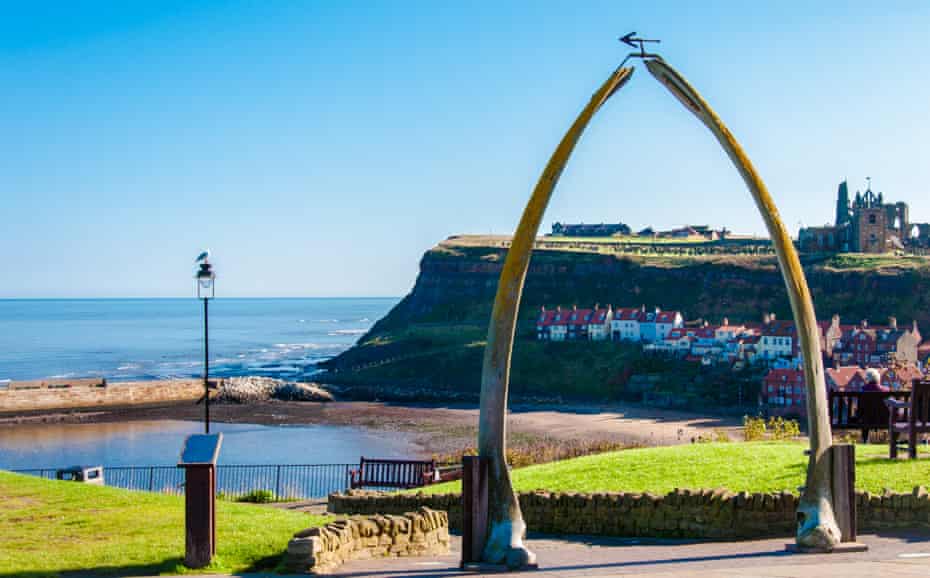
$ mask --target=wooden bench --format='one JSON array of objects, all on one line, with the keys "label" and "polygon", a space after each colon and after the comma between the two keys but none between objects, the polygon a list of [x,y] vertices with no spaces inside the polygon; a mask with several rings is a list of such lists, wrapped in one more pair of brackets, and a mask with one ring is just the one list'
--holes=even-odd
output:
[{"label": "wooden bench", "polygon": [[429,460],[367,459],[361,456],[359,468],[350,471],[350,488],[355,489],[367,487],[404,489],[420,487],[434,483],[437,469],[435,461]]},{"label": "wooden bench", "polygon": [[898,439],[899,434],[906,434],[909,458],[917,459],[917,438],[919,433],[930,433],[930,380],[915,379],[913,383],[910,398],[906,401],[901,401],[890,399],[885,402],[889,410],[889,458],[896,458],[899,444]]},{"label": "wooden bench", "polygon": [[829,391],[829,410],[832,430],[861,430],[863,443],[868,443],[870,430],[886,430],[889,426],[889,410],[884,401],[891,399],[906,401],[911,393],[907,391],[884,392],[880,391]]}]

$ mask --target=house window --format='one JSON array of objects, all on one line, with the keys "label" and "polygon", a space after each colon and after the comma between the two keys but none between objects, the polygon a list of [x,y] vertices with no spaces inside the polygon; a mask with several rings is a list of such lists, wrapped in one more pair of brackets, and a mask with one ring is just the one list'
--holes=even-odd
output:
[{"label": "house window", "polygon": [[[872,224],[876,224],[876,215],[872,214],[870,214],[869,217],[869,223]],[[873,240],[874,238],[874,233],[872,236]]]}]

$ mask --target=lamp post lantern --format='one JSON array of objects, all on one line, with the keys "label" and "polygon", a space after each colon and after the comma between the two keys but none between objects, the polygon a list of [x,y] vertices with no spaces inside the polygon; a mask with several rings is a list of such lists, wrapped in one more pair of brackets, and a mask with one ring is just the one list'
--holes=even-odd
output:
[{"label": "lamp post lantern", "polygon": [[199,269],[196,274],[197,297],[203,301],[203,326],[204,334],[203,338],[204,364],[203,377],[205,413],[205,433],[210,434],[209,389],[209,335],[208,306],[209,300],[215,297],[215,273],[209,261],[209,251],[204,251],[196,260],[199,264]]}]

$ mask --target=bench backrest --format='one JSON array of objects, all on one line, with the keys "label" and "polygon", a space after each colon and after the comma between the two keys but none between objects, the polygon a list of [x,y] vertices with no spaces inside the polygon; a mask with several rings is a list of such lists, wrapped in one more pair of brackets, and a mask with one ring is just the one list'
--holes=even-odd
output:
[{"label": "bench backrest", "polygon": [[883,401],[890,398],[906,400],[910,396],[910,392],[902,391],[889,392],[873,391],[829,391],[829,410],[832,428],[843,429],[856,429],[860,428],[877,429],[887,429],[889,421],[889,410]]},{"label": "bench backrest", "polygon": [[359,482],[363,485],[404,488],[419,487],[424,485],[426,476],[435,470],[435,462],[431,461],[403,460],[377,459],[367,459],[363,457],[360,459],[359,476]]},{"label": "bench backrest", "polygon": [[912,384],[911,403],[908,417],[910,423],[918,423],[927,424],[930,420],[930,380],[915,379]]}]

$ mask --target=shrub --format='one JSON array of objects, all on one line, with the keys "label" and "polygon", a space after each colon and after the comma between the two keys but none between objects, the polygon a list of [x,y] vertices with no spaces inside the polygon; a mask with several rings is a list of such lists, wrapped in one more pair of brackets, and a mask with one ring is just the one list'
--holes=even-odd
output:
[{"label": "shrub", "polygon": [[845,431],[841,433],[834,434],[834,443],[841,444],[851,444],[855,445],[861,437],[855,432]]},{"label": "shrub", "polygon": [[259,503],[269,503],[275,501],[274,494],[271,490],[265,489],[255,489],[237,498],[236,501],[240,502]]},{"label": "shrub", "polygon": [[730,437],[726,430],[718,428],[714,430],[714,441],[720,443],[725,443],[731,441]]},{"label": "shrub", "polygon": [[776,440],[788,440],[800,437],[800,427],[798,421],[793,419],[784,419],[781,417],[771,417],[767,426],[771,433],[772,438]]},{"label": "shrub", "polygon": [[745,441],[757,441],[765,439],[766,429],[765,419],[761,417],[756,417],[744,416],[743,421],[743,431]]},{"label": "shrub", "polygon": [[[579,457],[594,454],[620,450],[630,446],[608,440],[560,440],[546,437],[516,444],[506,450],[506,461],[510,466],[515,468]],[[473,447],[468,447],[461,451],[448,454],[433,456],[439,464],[456,464],[461,463],[462,457],[468,455],[477,455],[477,450]]]}]

